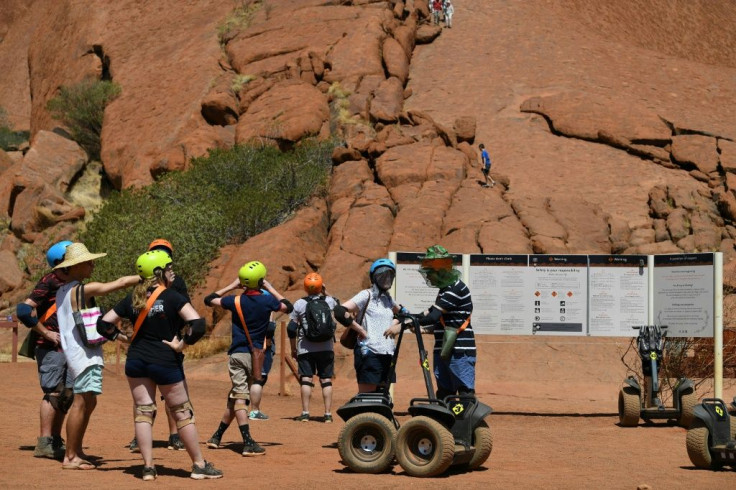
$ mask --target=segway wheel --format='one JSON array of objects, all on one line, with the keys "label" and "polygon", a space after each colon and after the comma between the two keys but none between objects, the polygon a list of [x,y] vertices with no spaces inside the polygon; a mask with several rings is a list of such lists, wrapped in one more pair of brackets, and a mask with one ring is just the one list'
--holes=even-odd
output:
[{"label": "segway wheel", "polygon": [[401,466],[409,475],[417,477],[433,477],[446,471],[452,463],[455,450],[454,438],[449,430],[440,423],[428,417],[422,416],[417,416],[404,424],[398,431],[396,449],[396,458]]},{"label": "segway wheel", "polygon": [[694,418],[694,408],[698,401],[697,396],[694,391],[689,391],[682,395],[680,401],[680,410],[681,408],[680,416],[677,423],[682,427],[689,428]]},{"label": "segway wheel", "polygon": [[481,466],[491,455],[493,444],[491,430],[485,421],[483,421],[474,429],[473,436],[473,445],[476,450],[468,464],[468,470],[474,470]]},{"label": "segway wheel", "polygon": [[618,406],[620,425],[624,427],[635,427],[638,425],[641,407],[639,395],[636,390],[635,390],[629,386],[624,386],[619,393]]},{"label": "segway wheel", "polygon": [[709,449],[709,430],[705,423],[700,418],[695,418],[688,430],[686,438],[686,447],[689,458],[693,465],[699,468],[706,468],[710,469],[712,466],[712,458]]},{"label": "segway wheel", "polygon": [[395,443],[397,431],[392,421],[380,415],[373,413],[363,413],[350,418],[343,427],[340,432],[338,440],[338,449],[341,457],[346,466],[355,472],[375,474],[386,471],[394,460]]}]

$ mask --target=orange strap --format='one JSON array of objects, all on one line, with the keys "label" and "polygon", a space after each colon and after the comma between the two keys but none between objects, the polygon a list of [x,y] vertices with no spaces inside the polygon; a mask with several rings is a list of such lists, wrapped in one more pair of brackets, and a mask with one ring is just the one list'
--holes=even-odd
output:
[{"label": "orange strap", "polygon": [[[469,315],[467,319],[464,322],[458,329],[457,333],[459,334],[460,333],[466,329],[470,322],[471,318],[472,315]],[[445,328],[445,324],[443,315],[442,317],[441,315],[440,322],[442,324],[443,328]]]},{"label": "orange strap", "polygon": [[143,322],[155,301],[162,291],[166,289],[164,285],[159,285],[151,294],[146,303],[145,307],[141,311],[135,323],[133,332],[131,336],[130,341],[132,342],[139,330]]},{"label": "orange strap", "polygon": [[245,333],[251,350],[252,352],[255,348],[253,344],[242,312],[242,308],[240,302],[240,297],[243,295],[238,295],[235,299],[234,303]]},{"label": "orange strap", "polygon": [[56,312],[57,308],[57,306],[55,302],[54,302],[48,310],[42,316],[39,320],[40,323],[43,324]]}]

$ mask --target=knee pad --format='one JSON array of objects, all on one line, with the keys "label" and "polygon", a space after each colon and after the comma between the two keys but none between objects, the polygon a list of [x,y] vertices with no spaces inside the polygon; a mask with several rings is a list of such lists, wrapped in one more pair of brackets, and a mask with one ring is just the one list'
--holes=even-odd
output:
[{"label": "knee pad", "polygon": [[[174,406],[169,407],[170,412],[174,417],[176,421],[177,429],[180,429],[188,425],[195,423],[195,419],[191,402],[188,400],[181,404]],[[184,418],[179,419],[178,415],[182,414]]]},{"label": "knee pad", "polygon": [[262,379],[258,380],[253,380],[253,384],[256,385],[263,386],[265,385],[267,380],[267,376],[262,376]]},{"label": "knee pad", "polygon": [[157,410],[156,403],[151,403],[153,404],[135,405],[135,411],[134,422],[144,422],[153,425],[156,416]]},{"label": "knee pad", "polygon": [[330,381],[322,382],[324,381],[320,380],[320,384],[323,389],[328,387],[332,386],[332,382]]},{"label": "knee pad", "polygon": [[314,387],[314,383],[310,380],[300,379],[300,382],[299,382],[301,386],[309,386],[313,388]]}]

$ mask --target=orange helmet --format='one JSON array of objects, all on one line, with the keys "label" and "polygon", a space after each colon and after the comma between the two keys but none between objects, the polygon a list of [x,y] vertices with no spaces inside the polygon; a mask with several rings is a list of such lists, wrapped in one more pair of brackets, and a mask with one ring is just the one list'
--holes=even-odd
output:
[{"label": "orange helmet", "polygon": [[148,249],[149,251],[154,250],[163,250],[171,256],[173,255],[173,248],[172,244],[168,241],[164,239],[156,239],[150,243]]},{"label": "orange helmet", "polygon": [[317,273],[310,273],[305,277],[304,282],[304,287],[305,291],[309,294],[321,294],[323,287],[323,280],[321,276]]}]

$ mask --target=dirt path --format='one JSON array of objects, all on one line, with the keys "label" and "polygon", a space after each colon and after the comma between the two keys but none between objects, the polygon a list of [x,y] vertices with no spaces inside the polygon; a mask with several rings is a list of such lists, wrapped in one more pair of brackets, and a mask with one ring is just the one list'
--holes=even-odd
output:
[{"label": "dirt path", "polygon": [[[558,488],[634,488],[643,483],[655,488],[727,488],[736,486],[736,471],[699,471],[690,464],[685,447],[685,429],[665,425],[618,428],[615,404],[618,382],[601,380],[593,368],[556,383],[551,379],[521,381],[523,374],[548,367],[551,376],[580,362],[577,349],[565,349],[563,344],[497,342],[484,347],[478,377],[479,397],[495,409],[489,419],[494,441],[493,454],[479,472],[451,473],[431,480],[432,488],[531,487]],[[321,396],[313,396],[312,413],[316,419],[305,424],[291,420],[300,410],[297,396],[278,396],[278,366],[267,389],[262,409],[272,417],[267,421],[251,423],[255,438],[268,449],[265,458],[241,458],[239,436],[232,426],[225,435],[229,447],[215,451],[204,448],[205,457],[225,471],[225,479],[202,484],[188,478],[190,463],[185,452],[167,451],[164,445],[167,431],[160,416],[153,430],[157,443],[153,453],[159,473],[158,484],[175,487],[252,485],[277,487],[334,488],[425,486],[429,482],[407,476],[398,465],[390,473],[378,475],[353,474],[341,464],[335,442],[343,421],[327,426],[317,420],[322,408]],[[114,365],[105,370],[104,393],[92,418],[85,443],[87,453],[100,457],[98,471],[62,471],[60,463],[31,457],[38,428],[38,387],[33,363],[0,364],[3,396],[0,405],[5,420],[0,426],[0,465],[9,470],[0,474],[0,488],[33,488],[42,487],[69,488],[92,484],[105,488],[138,488],[140,483],[141,456],[129,453],[125,446],[133,436],[130,396],[124,376],[114,374]],[[207,439],[219,422],[229,384],[222,355],[208,360],[186,364],[201,442]],[[398,410],[405,410],[411,396],[421,396],[422,385],[410,347],[402,353],[396,399]],[[354,382],[347,357],[341,364],[336,381],[335,406],[343,404],[353,393]],[[513,358],[521,360],[532,351],[535,362],[519,362],[515,375],[495,368]],[[596,349],[612,349],[610,342],[597,347],[598,341],[582,352],[589,352],[587,361],[600,356]],[[604,356],[601,366],[617,366],[615,356]],[[298,386],[289,383],[287,390],[296,395]]]}]

